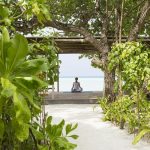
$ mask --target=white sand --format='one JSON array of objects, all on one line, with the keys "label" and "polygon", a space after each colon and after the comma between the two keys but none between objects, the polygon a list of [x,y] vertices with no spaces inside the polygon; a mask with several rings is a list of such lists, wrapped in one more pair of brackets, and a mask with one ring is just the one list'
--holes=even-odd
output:
[{"label": "white sand", "polygon": [[79,135],[78,141],[77,139],[76,142],[79,146],[75,149],[78,150],[150,150],[150,144],[149,144],[145,142],[141,141],[136,145],[132,145],[133,135],[128,134],[126,130],[121,130],[117,127],[116,127],[109,122],[103,122],[101,119],[103,116],[102,112],[100,108],[96,108],[93,112],[93,105],[89,105],[81,104],[82,105],[77,104],[69,105],[70,104],[66,104],[64,105],[47,105],[46,108],[46,112],[54,117],[54,122],[58,122],[59,121],[63,118],[68,122],[75,123],[73,122],[78,122],[78,127],[74,133],[78,135]]}]

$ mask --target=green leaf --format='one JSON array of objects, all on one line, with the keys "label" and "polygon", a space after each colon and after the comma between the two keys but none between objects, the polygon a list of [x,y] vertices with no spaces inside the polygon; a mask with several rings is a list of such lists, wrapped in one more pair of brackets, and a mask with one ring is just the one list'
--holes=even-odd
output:
[{"label": "green leaf", "polygon": [[3,138],[4,130],[5,129],[3,120],[0,119],[0,138],[2,139]]},{"label": "green leaf", "polygon": [[57,138],[55,141],[60,149],[62,148],[63,149],[68,150],[72,150],[77,147],[77,145],[69,142],[66,138],[62,137],[61,138]]},{"label": "green leaf", "polygon": [[51,125],[52,121],[52,116],[49,116],[46,121],[47,123],[45,124],[50,125]]},{"label": "green leaf", "polygon": [[13,96],[13,95],[16,90],[16,86],[9,81],[8,79],[2,78],[1,77],[1,82],[3,89],[1,93],[3,96],[8,97]]},{"label": "green leaf", "polygon": [[[41,112],[41,108],[37,105],[36,104],[33,99],[33,97],[35,93],[35,90],[31,87],[30,89],[27,85],[29,84],[23,84],[25,83],[21,81],[23,80],[18,80],[18,78],[15,78],[15,85],[16,85],[18,89],[17,90],[27,99],[30,104],[40,112]],[[39,88],[38,86],[37,89]]]},{"label": "green leaf", "polygon": [[41,145],[43,146],[39,145],[38,144],[38,149],[41,150],[49,150],[49,146],[43,145],[45,146]]},{"label": "green leaf", "polygon": [[148,129],[143,129],[140,133],[136,135],[132,143],[133,144],[137,144],[140,140],[145,134],[150,133],[150,128],[146,128]]},{"label": "green leaf", "polygon": [[28,52],[28,43],[25,37],[19,34],[16,34],[14,38],[12,39],[11,40],[10,44],[11,44],[9,48],[8,49],[7,53],[8,67],[9,72],[13,70],[12,69],[18,64],[18,61],[22,60],[20,59],[25,59],[26,56]]},{"label": "green leaf", "polygon": [[72,128],[72,130],[74,130],[78,127],[78,123],[76,123]]},{"label": "green leaf", "polygon": [[8,18],[4,18],[4,20],[3,20],[6,26],[10,26],[11,24],[11,22],[12,20]]},{"label": "green leaf", "polygon": [[27,139],[28,139],[29,133],[29,125],[25,123],[20,123],[22,124],[16,124],[15,127],[15,134],[18,140],[22,142]]},{"label": "green leaf", "polygon": [[41,6],[42,12],[47,20],[50,20],[51,19],[50,14],[47,8],[43,5]]},{"label": "green leaf", "polygon": [[73,127],[72,124],[67,124],[66,127],[66,135],[68,135],[71,131],[75,130],[78,126],[78,124],[75,124]]},{"label": "green leaf", "polygon": [[0,5],[0,9],[1,11],[0,16],[3,18],[7,18],[9,15],[9,9],[7,7],[1,6]]},{"label": "green leaf", "polygon": [[6,64],[7,54],[7,50],[10,45],[10,40],[9,33],[6,27],[2,27],[2,35],[0,41],[0,62],[2,66],[0,66],[5,68],[2,68],[3,72],[3,74],[1,75],[3,75],[7,65]]},{"label": "green leaf", "polygon": [[74,139],[76,139],[80,136],[76,135],[70,135],[72,136],[68,136]]},{"label": "green leaf", "polygon": [[3,42],[7,44],[10,40],[9,33],[6,27],[2,27],[2,30]]},{"label": "green leaf", "polygon": [[32,127],[30,127],[32,131],[33,134],[37,140],[43,140],[44,139],[44,135],[39,131],[38,131]]},{"label": "green leaf", "polygon": [[38,5],[38,3],[33,3],[32,6],[32,10],[34,14],[38,16],[40,13],[40,9]]},{"label": "green leaf", "polygon": [[72,124],[67,124],[66,127],[66,135],[68,135],[71,131]]},{"label": "green leaf", "polygon": [[25,86],[23,87],[30,89],[28,90],[33,90],[30,92],[34,92],[33,91],[47,86],[49,85],[45,82],[36,77],[17,77],[16,76],[15,81],[19,83],[19,82],[23,85]]},{"label": "green leaf", "polygon": [[31,113],[29,108],[26,102],[26,101],[22,95],[16,92],[13,94],[13,100],[16,112],[16,120],[21,124],[25,123],[29,123],[29,122],[31,118]]},{"label": "green leaf", "polygon": [[34,75],[39,73],[43,71],[45,71],[45,73],[48,69],[48,64],[47,59],[43,58],[39,58],[39,59],[28,60],[21,65],[19,66],[21,67],[17,68],[18,69],[14,71],[19,75],[24,76]]},{"label": "green leaf", "polygon": [[41,110],[40,106],[37,105],[33,100],[33,96],[31,94],[24,91],[22,91],[22,95],[26,97],[29,103],[36,109],[37,109],[40,114]]},{"label": "green leaf", "polygon": [[57,125],[55,126],[57,126],[56,135],[57,136],[61,136],[63,132],[63,128],[65,124],[65,120],[64,119]]}]

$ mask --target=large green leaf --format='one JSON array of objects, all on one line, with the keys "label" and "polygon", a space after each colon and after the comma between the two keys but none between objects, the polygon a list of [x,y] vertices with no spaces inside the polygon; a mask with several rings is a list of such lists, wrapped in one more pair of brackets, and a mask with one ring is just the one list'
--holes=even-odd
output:
[{"label": "large green leaf", "polygon": [[33,91],[47,86],[49,85],[45,82],[36,77],[16,77],[15,80],[18,84],[20,81],[20,85],[21,84],[25,87],[23,88],[28,88],[30,92],[35,92]]},{"label": "large green leaf", "polygon": [[1,94],[6,97],[8,97],[13,96],[13,95],[16,90],[16,86],[11,83],[8,79],[2,78],[1,77],[1,82],[3,90],[2,90]]},{"label": "large green leaf", "polygon": [[22,80],[17,80],[16,78],[15,83],[16,87],[17,85],[18,91],[19,92],[27,99],[30,104],[31,105],[39,111],[37,112],[41,112],[41,110],[39,106],[37,105],[36,104],[33,100],[33,96],[35,95],[35,90],[31,88],[31,89],[25,85],[28,85],[23,83],[25,82],[22,82]]},{"label": "large green leaf", "polygon": [[16,34],[14,38],[11,40],[11,44],[9,48],[8,49],[7,55],[8,67],[9,72],[12,71],[12,70],[14,67],[18,62],[19,61],[22,59],[26,59],[25,58],[28,52],[28,45],[27,41],[25,37],[19,34]]},{"label": "large green leaf", "polygon": [[18,123],[15,119],[13,122],[13,127],[15,132],[15,136],[16,136],[18,140],[22,142],[28,138],[29,134],[29,125],[25,123]]},{"label": "large green leaf", "polygon": [[32,132],[36,139],[41,140],[45,139],[44,138],[44,135],[42,134],[43,133],[35,129],[31,126],[31,128]]},{"label": "large green leaf", "polygon": [[0,56],[1,62],[4,66],[6,69],[6,64],[7,54],[7,50],[10,45],[10,40],[9,33],[6,27],[2,27],[2,33],[0,41]]},{"label": "large green leaf", "polygon": [[9,33],[6,27],[2,27],[2,30],[3,42],[7,44],[10,40]]},{"label": "large green leaf", "polygon": [[24,98],[20,93],[16,92],[13,94],[13,100],[16,112],[16,118],[17,120],[20,124],[25,123],[29,123],[29,122],[31,118],[31,113],[29,108],[27,104],[25,99]]},{"label": "large green leaf", "polygon": [[1,17],[5,18],[9,16],[9,9],[6,7],[0,6],[1,13],[0,14]]},{"label": "large green leaf", "polygon": [[16,116],[13,126],[14,124],[15,134],[18,139],[18,140],[23,141],[27,139],[29,135],[29,126],[28,124],[31,118],[31,114],[27,104],[23,96],[20,94],[16,92],[14,92],[13,97],[16,114]]},{"label": "large green leaf", "polygon": [[15,74],[17,74],[19,76],[29,76],[34,75],[43,71],[45,71],[45,73],[48,69],[48,64],[47,59],[43,58],[39,58],[39,59],[28,60],[26,61],[17,68],[16,67]]}]

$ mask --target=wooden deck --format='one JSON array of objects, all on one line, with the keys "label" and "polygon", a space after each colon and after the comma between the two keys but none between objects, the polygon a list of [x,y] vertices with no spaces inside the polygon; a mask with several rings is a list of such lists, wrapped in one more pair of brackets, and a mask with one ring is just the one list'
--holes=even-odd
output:
[{"label": "wooden deck", "polygon": [[50,93],[44,97],[45,103],[44,101],[45,105],[52,104],[95,104],[97,102],[98,98],[98,97],[102,97],[102,93],[104,92],[100,91],[96,91],[94,92],[91,91],[87,92],[78,93],[64,92],[58,92]]}]

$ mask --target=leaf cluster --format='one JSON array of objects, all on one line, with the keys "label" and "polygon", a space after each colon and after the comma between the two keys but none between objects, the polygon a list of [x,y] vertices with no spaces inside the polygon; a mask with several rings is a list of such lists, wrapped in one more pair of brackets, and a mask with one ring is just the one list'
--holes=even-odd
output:
[{"label": "leaf cluster", "polygon": [[[29,59],[41,57],[47,58],[49,64],[48,67],[49,65],[47,72],[43,74],[43,78],[48,84],[53,85],[56,80],[57,82],[58,78],[58,72],[59,66],[61,62],[62,61],[58,60],[58,56],[57,54],[59,50],[53,40],[54,39],[51,39],[47,37],[46,37],[41,41],[40,42],[40,43],[35,41],[31,41],[33,42],[29,45],[30,53],[28,60]],[[42,74],[41,75],[42,77]]]},{"label": "leaf cluster", "polygon": [[111,52],[109,54],[108,59],[109,63],[108,66],[109,70],[116,69],[116,74],[119,74],[119,72],[122,76],[122,81],[124,81],[124,89],[129,90],[135,90],[135,88],[141,89],[143,86],[149,87],[148,82],[150,78],[150,52],[148,48],[144,45],[138,42],[127,42],[125,43],[115,44],[112,48]]},{"label": "leaf cluster", "polygon": [[[112,103],[108,103],[107,99],[100,99],[99,101],[100,107],[103,109],[104,115],[103,121],[110,121],[116,125],[122,127],[122,128],[126,127],[127,128],[129,133],[134,133],[134,134],[138,132],[133,141],[133,144],[135,144],[145,135],[149,133],[150,133],[150,119],[149,121],[150,113],[150,102],[143,97],[143,96],[141,97],[140,106],[137,106],[136,100],[135,97],[124,96],[122,97],[118,97],[116,101]],[[140,107],[140,114],[137,109],[137,107]],[[138,114],[139,113],[140,117],[140,121],[139,119]]]},{"label": "leaf cluster", "polygon": [[[70,124],[66,125],[66,135],[63,134],[63,130],[65,127],[65,120],[61,121],[58,125],[52,125],[52,117],[49,117],[46,122],[44,122],[42,126],[38,123],[41,110],[41,104],[37,101],[39,96],[37,95],[37,91],[48,86],[44,81],[38,78],[39,74],[43,73],[48,71],[48,66],[49,64],[47,59],[39,57],[31,58],[31,54],[29,57],[28,43],[25,37],[19,34],[15,34],[11,39],[8,32],[7,27],[2,27],[2,33],[0,37],[0,128],[0,149],[24,149],[50,149],[54,150],[55,149],[59,150],[66,149],[73,149],[77,146],[69,142],[68,138],[76,139],[79,136],[75,135],[70,135],[70,132],[77,128],[77,125]],[[45,146],[42,142],[46,141]],[[51,61],[53,60],[54,54],[51,59]]]}]

